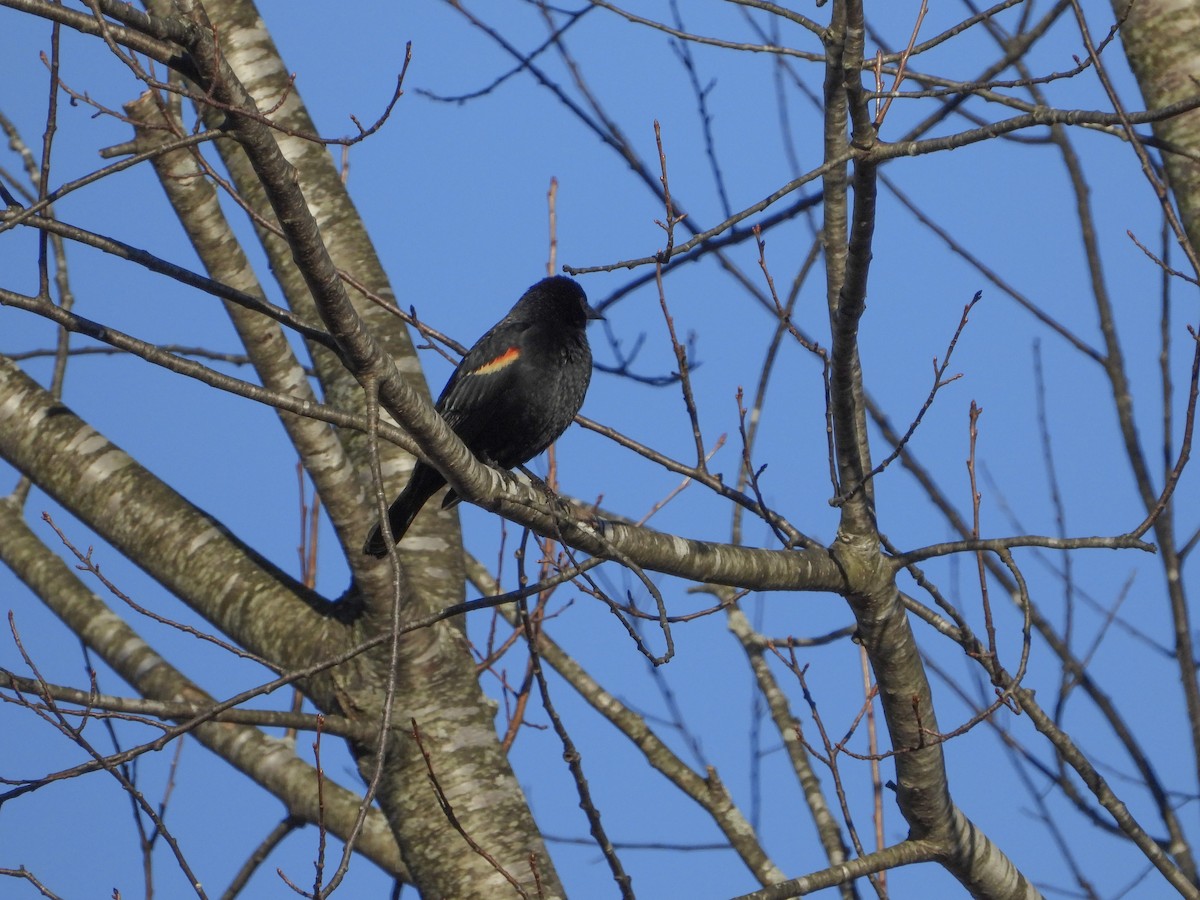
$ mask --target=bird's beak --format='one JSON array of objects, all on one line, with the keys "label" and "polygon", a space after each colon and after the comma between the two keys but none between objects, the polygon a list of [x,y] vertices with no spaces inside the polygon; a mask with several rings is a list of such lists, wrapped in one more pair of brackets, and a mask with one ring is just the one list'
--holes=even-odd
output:
[{"label": "bird's beak", "polygon": [[588,320],[604,320],[605,317],[598,311],[589,304],[585,304],[585,315]]}]

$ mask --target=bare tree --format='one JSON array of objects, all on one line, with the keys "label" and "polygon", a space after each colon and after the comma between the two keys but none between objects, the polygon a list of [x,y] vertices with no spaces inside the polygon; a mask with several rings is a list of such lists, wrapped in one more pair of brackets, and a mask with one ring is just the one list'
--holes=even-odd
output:
[{"label": "bare tree", "polygon": [[[1200,539],[1189,462],[1200,366],[1195,324],[1199,93],[1193,76],[1200,7],[1116,2],[1107,21],[1075,0],[1008,2],[959,14],[834,0],[803,13],[757,0],[705,6],[585,2],[572,11],[542,3],[438,7],[439,54],[485,54],[490,80],[459,93],[417,75],[422,52],[393,59],[397,80],[374,121],[339,139],[319,129],[255,8],[242,0],[60,3],[0,0],[6,16],[44,19],[49,85],[40,147],[4,117],[17,169],[3,167],[4,321],[53,324],[56,347],[0,347],[0,456],[20,475],[0,507],[0,557],[26,588],[10,614],[11,660],[0,673],[11,733],[24,743],[48,724],[73,761],[4,775],[8,817],[39,803],[65,809],[63,781],[111,778],[132,806],[146,896],[163,879],[162,854],[201,897],[217,876],[196,864],[196,846],[215,840],[175,814],[171,792],[190,778],[178,750],[187,735],[285,808],[259,846],[225,845],[230,897],[269,883],[313,897],[358,890],[356,854],[426,897],[564,896],[596,878],[555,825],[568,812],[608,874],[605,892],[746,893],[751,896],[928,894],[955,882],[974,897],[1200,894],[1185,806],[1200,788],[1200,695],[1187,594],[1187,558]],[[566,157],[567,131],[598,143],[583,161],[601,207],[581,246],[607,249],[564,266],[609,315],[583,452],[574,434],[539,479],[515,478],[476,461],[433,410],[416,348],[428,344],[453,360],[464,345],[443,332],[452,300],[393,287],[347,189],[347,159],[369,154],[411,103],[467,118],[518,82],[536,88],[544,109],[505,108],[534,131],[527,149]],[[149,464],[163,432],[100,425],[156,416],[147,397],[74,404],[72,374],[103,349],[167,371],[182,406],[193,383],[231,396],[258,421],[270,406],[310,488],[296,573],[272,561],[268,538],[202,509],[223,467],[174,483]],[[428,509],[384,562],[360,553],[363,537],[421,456],[436,466],[462,498],[510,524],[472,556],[453,510]],[[133,245],[119,209],[86,228],[68,210],[127,171],[152,170],[200,266]],[[140,283],[219,300],[241,346],[236,354],[160,339],[119,304]],[[123,130],[104,167],[64,181],[53,161],[65,100]],[[50,676],[27,620],[35,597],[85,646],[86,682]],[[120,108],[64,71],[79,41],[139,83]],[[500,210],[468,192],[466,175],[439,185],[447,223]],[[254,874],[298,830],[316,874]],[[473,134],[486,181],[511,179],[522,157]],[[72,279],[77,256],[97,250],[119,258],[118,283]],[[138,761],[174,746],[161,799],[151,800]],[[319,588],[317,535],[333,547],[350,587]],[[146,573],[165,598],[148,600],[111,575],[117,557]],[[3,872],[52,897],[57,875],[12,858]],[[568,220],[550,184],[548,269],[553,272]],[[659,232],[637,233],[625,198],[652,205]],[[235,438],[216,406],[196,430]],[[495,292],[495,263],[480,250],[478,287]],[[1146,103],[1131,105],[1122,45]],[[689,104],[655,106],[659,79]],[[51,502],[82,523],[36,520]],[[728,124],[743,105],[755,130]],[[637,120],[625,100],[667,123]],[[608,214],[628,228],[612,244]],[[398,211],[417,228],[427,211]]]}]

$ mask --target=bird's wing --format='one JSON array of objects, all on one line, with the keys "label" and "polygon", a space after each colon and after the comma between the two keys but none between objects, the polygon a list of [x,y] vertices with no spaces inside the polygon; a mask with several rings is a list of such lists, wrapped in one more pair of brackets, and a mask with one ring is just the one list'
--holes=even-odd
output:
[{"label": "bird's wing", "polygon": [[456,432],[473,411],[501,402],[513,385],[515,373],[513,365],[520,357],[525,343],[522,337],[527,328],[510,323],[502,323],[482,337],[461,361],[440,395],[436,407]]}]

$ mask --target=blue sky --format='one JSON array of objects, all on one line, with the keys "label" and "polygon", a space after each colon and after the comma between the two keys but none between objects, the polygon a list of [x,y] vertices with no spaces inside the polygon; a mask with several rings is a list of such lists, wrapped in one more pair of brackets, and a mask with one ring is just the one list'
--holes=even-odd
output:
[{"label": "blue sky", "polygon": [[[414,43],[405,96],[380,134],[351,150],[349,186],[402,306],[468,344],[546,271],[546,187],[558,178],[558,262],[586,266],[649,255],[662,245],[662,206],[615,155],[523,74],[466,104],[434,102],[419,89],[450,96],[484,88],[512,63],[446,4],[355,3],[352,15],[329,16],[313,4],[262,2],[261,12],[323,134],[351,133],[350,113],[368,123],[386,106],[407,40]],[[984,290],[950,368],[964,376],[942,392],[910,447],[967,512],[967,411],[972,399],[984,408],[978,454],[987,471],[982,527],[988,535],[1056,530],[1035,411],[1033,345],[1040,340],[1053,442],[1070,535],[1117,534],[1142,519],[1099,367],[1044,330],[882,191],[862,351],[868,388],[902,430],[921,405],[965,303]],[[66,403],[275,562],[297,571],[296,463],[271,411],[131,359],[82,356],[68,369]],[[1088,342],[1101,345],[1063,163],[1051,147],[1007,141],[894,162],[885,172],[961,243]],[[655,675],[602,605],[564,588],[551,634],[623,700],[657,722],[668,711],[662,688],[669,685],[702,749],[699,760],[668,727],[662,735],[696,765],[711,764],[748,809],[751,682],[740,650],[716,615],[676,629],[679,656]],[[706,228],[723,219],[688,80],[662,36],[595,10],[567,39],[591,85],[643,157],[654,161],[654,120],[661,124],[673,195]],[[10,802],[0,814],[0,866],[26,865],[64,897],[138,895],[141,882],[128,807],[114,782],[94,775]],[[1157,247],[1160,217],[1130,148],[1111,136],[1077,132],[1149,457],[1158,464],[1158,273],[1125,232]],[[672,271],[666,293],[680,334],[696,333],[694,379],[706,442],[729,436],[711,467],[732,482],[739,466],[736,390],[756,386],[773,322],[726,274],[709,262]],[[819,368],[804,350],[785,345],[770,385],[756,457],[766,498],[804,531],[828,542],[834,536]],[[787,161],[768,56],[692,47],[711,105],[718,157],[733,209],[749,206],[799,174]],[[553,685],[614,841],[714,842],[718,833],[561,682]],[[217,301],[83,247],[68,248],[78,312],[156,342],[237,349]],[[209,889],[218,892],[282,810],[193,742],[185,747],[169,817]],[[946,747],[957,802],[1035,879],[1064,886],[1066,877],[1022,800],[1008,760],[984,725]],[[1190,764],[1174,664],[1116,630],[1097,649],[1093,667],[1152,751],[1163,777]],[[196,264],[145,167],[101,182],[61,202],[58,216],[189,266]],[[563,488],[636,519],[676,486],[679,479],[576,427],[558,445]],[[694,450],[680,394],[597,373],[583,413],[683,460]],[[1107,605],[1134,579],[1123,613],[1162,645],[1171,643],[1159,567],[1141,554],[1091,551],[1074,557],[1079,588]],[[726,896],[755,887],[733,854],[631,850],[623,856],[641,896]],[[36,150],[45,113],[48,25],[0,11],[0,55],[21,74],[0,91],[0,105]],[[821,867],[818,846],[781,752],[763,758],[761,835],[788,876]],[[547,835],[586,836],[553,732],[524,730],[513,761]],[[47,679],[82,684],[79,645],[6,570],[1,572],[0,597]],[[896,465],[876,481],[882,531],[906,549],[952,537],[910,477]],[[857,647],[844,642],[802,653],[832,734],[849,727],[863,696]],[[821,634],[853,621],[842,600],[822,594],[751,595],[743,606],[770,636]],[[138,619],[139,631],[217,697],[266,680],[263,673],[182,635]],[[3,776],[40,774],[77,762],[77,751],[25,712],[1,705]],[[55,147],[55,185],[99,167],[98,150],[128,139],[123,123],[63,103]],[[637,371],[660,375],[675,368],[654,290],[645,287],[608,308],[606,326],[628,348],[644,335]],[[139,85],[94,41],[63,35],[63,80],[113,108],[133,98]],[[655,528],[716,541],[729,538],[730,509],[693,486],[654,519]],[[1064,828],[1087,836],[1089,870],[1109,892],[1134,880],[1145,864],[1063,807]],[[293,835],[261,871],[247,897],[291,897],[273,867],[307,881],[317,839],[312,828]],[[972,32],[917,60],[919,70],[972,79],[997,53],[985,34]],[[556,861],[573,897],[613,895],[595,848],[553,844]],[[140,602],[189,623],[191,614],[108,548],[96,548],[105,573]],[[803,217],[767,236],[768,263],[781,289],[790,283],[813,237]],[[20,232],[0,234],[0,269],[10,290],[36,290],[35,238]],[[792,144],[803,170],[820,163],[820,121],[803,95],[787,92]],[[1088,750],[1123,774],[1129,768],[1084,702],[1068,704],[1064,724]],[[1061,620],[1060,558],[1028,552],[1018,558],[1046,614]],[[53,328],[20,312],[0,307],[0,353],[53,345]],[[980,625],[973,559],[925,567]],[[1037,73],[1069,70],[1083,44],[1065,19],[1030,60]],[[506,35],[526,49],[545,37],[537,16],[523,4],[503,3],[491,13]],[[736,8],[706,3],[686,12],[694,32],[747,38]],[[892,874],[895,896],[960,896],[948,877],[928,868]],[[968,692],[979,694],[976,670],[926,629],[917,640]],[[493,516],[465,508],[468,547],[487,563],[496,559],[499,527]],[[1106,109],[1094,76],[1047,85],[1052,104]],[[903,1],[869,11],[892,46],[906,42],[918,4]],[[820,270],[802,290],[796,320],[828,344]],[[82,548],[95,538],[36,490],[26,508],[36,530],[47,509]],[[896,101],[881,137],[893,141],[930,111],[930,101]],[[348,580],[334,541],[324,541],[318,588],[336,598]],[[656,578],[673,613],[700,609],[712,599],[673,579]],[[844,760],[856,821],[867,831],[866,765]],[[1029,679],[1050,697],[1059,675],[1052,656],[1036,640]],[[1020,621],[994,592],[1003,653],[1015,666]],[[593,302],[603,301],[632,277],[623,270],[582,279]],[[345,893],[382,897],[384,879],[360,860]],[[941,726],[949,729],[970,715],[934,677]],[[140,763],[147,796],[158,796],[170,761],[164,752]],[[160,850],[155,865],[160,896],[184,896],[178,872]],[[930,36],[965,15],[957,4],[935,5],[921,30]],[[1142,104],[1114,44],[1107,57],[1130,109]],[[1195,478],[1185,478],[1177,498],[1185,536],[1197,498]],[[1183,356],[1193,295],[1179,293],[1174,332]],[[326,768],[344,784],[357,783],[349,762],[327,744]],[[601,579],[616,592],[640,589],[624,571],[606,567]],[[1076,643],[1085,649],[1103,621],[1084,610]],[[731,255],[761,285],[755,251],[744,244]],[[427,352],[427,376],[436,391],[450,366]],[[0,666],[22,670],[12,640],[2,640]],[[785,26],[782,41],[814,51],[809,34]],[[1033,742],[1027,720],[1002,716],[1002,726]],[[904,820],[889,806],[887,839],[903,838]],[[1141,699],[1147,684],[1161,685],[1166,711]],[[766,527],[750,523],[746,542],[773,546]],[[591,331],[597,361],[614,360],[600,330]],[[809,88],[820,91],[819,67],[797,64]],[[1156,897],[1153,875],[1127,896]],[[30,361],[25,369],[45,381],[50,364]],[[1133,811],[1157,822],[1129,787]],[[663,16],[665,4],[642,3],[644,15]],[[807,723],[798,685],[787,690]],[[101,685],[115,694],[123,688],[111,673]],[[937,135],[969,127],[952,118]],[[1175,359],[1181,384],[1188,358]]]}]

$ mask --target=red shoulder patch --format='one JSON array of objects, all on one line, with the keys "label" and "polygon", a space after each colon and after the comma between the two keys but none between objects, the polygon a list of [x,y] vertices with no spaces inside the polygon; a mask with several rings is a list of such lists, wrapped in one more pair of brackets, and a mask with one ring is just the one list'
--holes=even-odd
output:
[{"label": "red shoulder patch", "polygon": [[504,368],[514,362],[519,358],[521,352],[518,347],[512,346],[490,361],[476,368],[472,374],[484,375],[494,373]]}]

